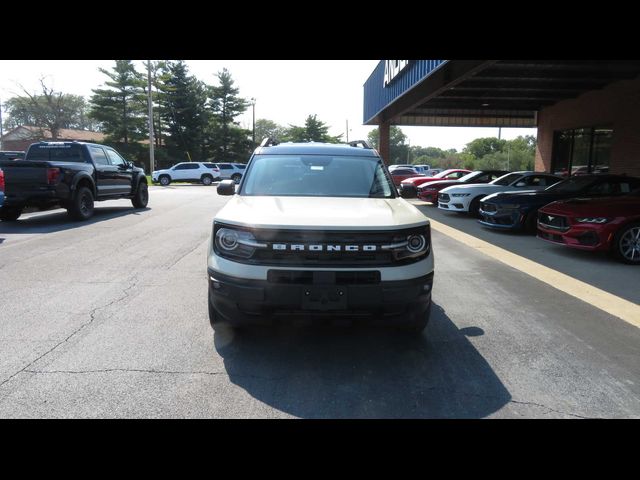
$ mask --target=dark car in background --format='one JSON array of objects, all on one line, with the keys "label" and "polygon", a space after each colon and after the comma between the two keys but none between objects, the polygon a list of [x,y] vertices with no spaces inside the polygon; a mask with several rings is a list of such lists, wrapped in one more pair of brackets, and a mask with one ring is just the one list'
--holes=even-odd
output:
[{"label": "dark car in background", "polygon": [[608,197],[593,199],[577,198],[553,202],[541,208],[538,213],[537,226],[537,237],[547,241],[572,248],[591,251],[611,251],[620,261],[640,266],[640,188],[629,194],[616,197]]},{"label": "dark car in background", "polygon": [[25,152],[23,151],[0,151],[0,160],[10,160],[23,159],[25,156]]},{"label": "dark car in background", "polygon": [[4,174],[3,170],[0,167],[0,208],[1,208],[4,201],[4,191],[5,187]]},{"label": "dark car in background", "polygon": [[432,203],[437,205],[439,191],[447,187],[460,184],[475,184],[488,183],[510,172],[507,171],[496,170],[476,170],[461,177],[457,180],[442,180],[424,183],[417,188],[417,197],[421,200]]},{"label": "dark car in background", "polygon": [[535,192],[507,192],[490,195],[482,199],[480,203],[480,223],[487,227],[502,230],[523,230],[530,233],[536,233],[538,210],[548,204],[555,201],[578,197],[594,198],[615,196],[627,194],[640,187],[640,179],[624,175],[592,174],[573,176],[543,190]]},{"label": "dark car in background", "polygon": [[94,201],[129,198],[135,208],[146,208],[149,199],[147,180],[143,170],[124,158],[114,149],[105,145],[74,141],[72,142],[41,142],[32,144],[23,160],[0,160],[0,168],[4,169],[5,191],[5,200],[0,210],[0,221],[16,221],[26,207],[34,207],[44,210],[58,205],[66,209],[71,217],[76,220],[86,220],[94,214]]}]

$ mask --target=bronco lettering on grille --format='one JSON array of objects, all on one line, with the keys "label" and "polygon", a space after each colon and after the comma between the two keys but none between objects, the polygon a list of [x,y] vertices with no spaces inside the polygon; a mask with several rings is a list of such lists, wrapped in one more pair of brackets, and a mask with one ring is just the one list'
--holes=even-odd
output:
[{"label": "bronco lettering on grille", "polygon": [[353,245],[305,244],[286,244],[274,243],[272,246],[272,250],[285,251],[309,251],[316,252],[320,251],[335,252],[340,252],[344,251],[349,252],[355,252],[362,251],[371,252],[379,250],[377,245]]}]

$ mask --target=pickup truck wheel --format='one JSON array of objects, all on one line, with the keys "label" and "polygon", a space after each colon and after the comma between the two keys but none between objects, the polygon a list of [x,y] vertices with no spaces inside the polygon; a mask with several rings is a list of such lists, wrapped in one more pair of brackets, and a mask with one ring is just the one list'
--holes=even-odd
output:
[{"label": "pickup truck wheel", "polygon": [[213,180],[213,178],[209,175],[204,175],[201,177],[201,181],[203,185],[208,186],[212,184]]},{"label": "pickup truck wheel", "polygon": [[16,207],[12,208],[8,207],[2,207],[0,210],[0,220],[8,222],[9,221],[16,221],[21,215],[22,211],[22,207]]},{"label": "pickup truck wheel", "polygon": [[142,182],[139,185],[134,197],[132,199],[132,203],[135,208],[144,208],[147,206],[149,197],[148,192],[148,187],[146,183]]},{"label": "pickup truck wheel", "polygon": [[236,173],[232,175],[231,178],[235,183],[239,183],[241,179],[242,175],[238,173]]},{"label": "pickup truck wheel", "polygon": [[77,191],[68,210],[69,215],[74,219],[80,221],[89,219],[93,215],[94,209],[94,198],[90,189],[86,187],[80,187]]},{"label": "pickup truck wheel", "polygon": [[159,182],[162,186],[166,186],[170,184],[171,182],[171,181],[170,177],[166,175],[163,175],[159,177]]}]

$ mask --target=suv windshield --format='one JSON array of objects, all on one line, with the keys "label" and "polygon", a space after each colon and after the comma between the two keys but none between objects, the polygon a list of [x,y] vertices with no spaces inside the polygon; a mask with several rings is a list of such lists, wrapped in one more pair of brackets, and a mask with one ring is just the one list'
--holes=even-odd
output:
[{"label": "suv windshield", "polygon": [[255,155],[251,161],[239,194],[255,196],[315,196],[395,198],[394,186],[390,182],[378,157],[311,155]]}]

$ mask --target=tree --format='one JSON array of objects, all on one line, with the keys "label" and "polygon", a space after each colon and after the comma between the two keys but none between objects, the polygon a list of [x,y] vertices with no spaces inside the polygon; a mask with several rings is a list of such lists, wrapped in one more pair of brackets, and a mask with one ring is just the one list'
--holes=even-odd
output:
[{"label": "tree", "polygon": [[304,127],[292,125],[289,128],[286,133],[286,138],[288,141],[299,142],[313,142],[336,143],[342,142],[341,141],[342,134],[336,136],[332,136],[328,134],[329,127],[323,122],[317,119],[317,114],[307,116]]},{"label": "tree", "polygon": [[255,137],[257,142],[261,141],[267,137],[271,137],[280,140],[284,139],[286,134],[286,128],[270,120],[264,119],[258,119],[255,123]]},{"label": "tree", "polygon": [[137,72],[131,60],[117,60],[113,70],[109,71],[102,68],[98,69],[110,79],[104,82],[108,88],[93,89],[94,95],[90,98],[91,108],[89,116],[102,124],[102,129],[107,135],[107,141],[115,144],[126,153],[130,152],[129,145],[145,138],[148,133],[146,113],[146,98],[144,89],[146,85],[143,75]]},{"label": "tree", "polygon": [[189,75],[187,65],[183,60],[175,62],[169,62],[165,65],[159,86],[161,93],[159,97],[160,111],[163,119],[166,123],[166,130],[169,134],[166,138],[166,144],[170,154],[182,160],[197,160],[206,158],[209,152],[208,143],[209,123],[212,116],[206,107],[208,89],[204,83]]},{"label": "tree", "polygon": [[479,159],[486,155],[501,152],[505,149],[507,142],[506,140],[502,140],[495,137],[486,137],[484,138],[478,138],[466,144],[465,148],[463,150],[464,153],[468,153]]},{"label": "tree", "polygon": [[234,86],[234,82],[229,71],[225,68],[216,74],[220,85],[208,88],[210,100],[209,106],[212,112],[213,121],[211,127],[214,135],[211,141],[213,147],[214,157],[220,158],[224,161],[230,161],[226,158],[244,155],[249,152],[234,150],[244,144],[240,137],[246,133],[247,137],[252,134],[248,130],[240,129],[235,118],[246,111],[250,103],[239,96],[239,89]]},{"label": "tree", "polygon": [[54,141],[58,138],[60,129],[66,128],[83,129],[92,126],[92,122],[88,121],[86,113],[87,107],[85,100],[81,96],[57,92],[47,86],[42,78],[40,79],[41,93],[30,93],[23,87],[21,87],[26,96],[18,96],[8,99],[6,103],[6,110],[9,116],[4,124],[8,128],[13,128],[23,125],[35,126],[43,130],[49,130]]},{"label": "tree", "polygon": [[[403,164],[407,163],[409,148],[405,143],[407,139],[406,135],[402,132],[401,128],[394,125],[390,126],[389,153],[389,159],[385,159],[386,163],[391,164]],[[379,129],[373,129],[368,134],[368,141],[374,148],[379,149]]]}]

